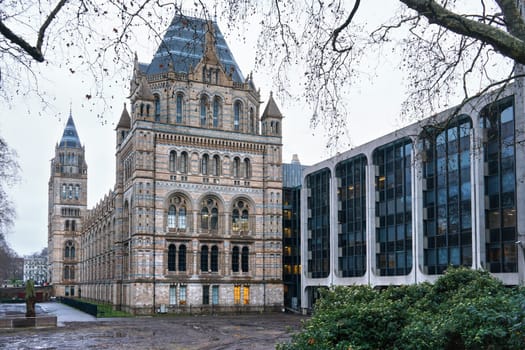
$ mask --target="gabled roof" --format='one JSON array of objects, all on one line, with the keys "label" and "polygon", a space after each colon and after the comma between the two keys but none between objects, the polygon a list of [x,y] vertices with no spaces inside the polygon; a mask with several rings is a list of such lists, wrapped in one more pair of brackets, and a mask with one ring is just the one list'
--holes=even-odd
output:
[{"label": "gabled roof", "polygon": [[131,119],[126,107],[126,104],[124,104],[124,107],[119,121],[117,125],[117,129],[121,128],[130,129],[131,125]]},{"label": "gabled roof", "polygon": [[59,147],[76,148],[82,148],[80,141],[73,119],[71,111],[59,145]]},{"label": "gabled roof", "polygon": [[[205,19],[190,17],[179,14],[175,16],[166,33],[163,40],[149,65],[140,64],[141,71],[149,75],[168,72],[171,68],[175,72],[190,73],[190,67],[195,67],[199,62],[203,56],[205,48],[206,34],[208,30],[208,21]],[[233,56],[216,22],[212,21],[213,29],[213,34],[215,38],[215,51],[225,72],[230,73],[233,69],[232,81],[243,83],[244,79],[242,73]]]},{"label": "gabled roof", "polygon": [[283,117],[276,103],[273,98],[273,94],[274,93],[270,92],[270,96],[267,104],[263,113],[261,117],[262,119],[268,117],[281,118]]}]

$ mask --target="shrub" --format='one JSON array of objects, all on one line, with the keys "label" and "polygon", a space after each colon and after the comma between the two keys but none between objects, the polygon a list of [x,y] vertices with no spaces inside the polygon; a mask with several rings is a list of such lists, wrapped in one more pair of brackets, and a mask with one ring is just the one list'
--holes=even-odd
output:
[{"label": "shrub", "polygon": [[375,290],[367,286],[334,287],[323,292],[315,306],[313,316],[305,323],[301,332],[293,336],[291,342],[277,346],[282,350],[309,349],[467,349],[522,349],[525,342],[525,292],[523,288],[515,287],[506,287],[486,271],[478,271],[465,268],[451,268],[432,285],[426,283]]}]

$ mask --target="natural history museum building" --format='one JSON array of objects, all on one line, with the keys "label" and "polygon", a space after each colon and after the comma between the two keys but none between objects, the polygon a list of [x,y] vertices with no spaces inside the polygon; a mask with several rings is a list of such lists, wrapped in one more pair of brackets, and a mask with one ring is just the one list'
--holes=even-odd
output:
[{"label": "natural history museum building", "polygon": [[87,208],[87,187],[88,171],[81,143],[71,115],[51,162],[49,186],[49,252],[52,283],[57,296],[75,296],[112,304],[117,308],[138,314],[157,312],[196,312],[211,309],[218,311],[247,311],[281,309],[283,305],[281,209],[282,116],[270,93],[263,111],[260,103],[261,97],[250,76],[244,78],[215,22],[182,16],[175,16],[150,64],[135,63],[130,85],[129,110],[125,106],[116,129],[116,176],[114,188],[92,209]]}]

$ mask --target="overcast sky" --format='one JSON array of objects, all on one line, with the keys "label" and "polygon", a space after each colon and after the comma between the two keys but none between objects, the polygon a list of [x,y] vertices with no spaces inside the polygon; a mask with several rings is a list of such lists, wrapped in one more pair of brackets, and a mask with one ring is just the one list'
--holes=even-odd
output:
[{"label": "overcast sky", "polygon": [[[45,92],[49,106],[42,112],[42,105],[36,97],[26,98],[15,97],[11,104],[0,104],[0,134],[17,153],[21,169],[21,182],[8,192],[16,206],[17,216],[15,225],[8,238],[12,248],[21,256],[39,251],[47,245],[47,225],[48,183],[50,175],[50,161],[53,157],[56,144],[61,138],[71,105],[72,113],[81,142],[85,146],[88,169],[88,208],[93,207],[115,184],[115,139],[114,128],[119,118],[127,95],[128,83],[106,89],[110,108],[103,114],[104,124],[86,104],[85,93],[93,88],[80,76],[72,74],[65,68],[42,66],[40,90]],[[404,84],[401,73],[395,70],[396,58],[383,57],[372,74],[363,78],[360,85],[354,88],[351,95],[350,128],[351,144],[357,146],[401,127],[399,120],[400,105],[403,98]],[[304,104],[283,101],[280,96],[273,94],[285,118],[283,122],[283,162],[290,162],[293,154],[298,154],[301,164],[312,165],[332,155],[327,149],[323,130],[310,130],[309,125],[310,113]],[[219,25],[244,76],[253,70],[255,33],[244,42],[240,42],[226,32],[226,25],[218,18]],[[272,88],[269,71],[254,72],[255,85],[261,89],[262,100],[266,102]],[[140,61],[150,63],[155,48],[139,47],[138,52]],[[361,16],[368,16],[370,20],[380,19],[376,9],[369,9],[363,4]],[[392,1],[387,4],[381,4],[381,12],[389,14],[396,2]]]}]

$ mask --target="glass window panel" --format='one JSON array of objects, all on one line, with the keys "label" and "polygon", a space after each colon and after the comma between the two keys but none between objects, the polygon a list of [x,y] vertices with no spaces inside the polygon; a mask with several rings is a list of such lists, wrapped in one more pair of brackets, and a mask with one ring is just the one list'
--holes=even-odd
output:
[{"label": "glass window panel", "polygon": [[462,265],[469,266],[473,265],[472,264],[472,247],[470,246],[464,246],[461,248],[462,258]]},{"label": "glass window panel", "polygon": [[450,248],[450,264],[455,265],[455,266],[460,265],[460,248],[458,247],[454,247]]},{"label": "glass window panel", "polygon": [[492,194],[499,193],[499,176],[496,175],[492,176],[486,177],[487,185],[487,194],[491,195]]},{"label": "glass window panel", "polygon": [[463,212],[461,216],[461,229],[467,229],[471,228],[472,223],[471,222],[471,213],[469,212]]},{"label": "glass window panel", "polygon": [[502,192],[510,192],[514,191],[515,187],[514,172],[507,172],[502,175]]},{"label": "glass window panel", "polygon": [[500,226],[500,214],[499,210],[493,210],[488,212],[488,228],[491,229],[499,228]]},{"label": "glass window panel", "polygon": [[405,260],[406,254],[403,252],[398,252],[396,255],[397,264],[397,268],[404,268],[406,267]]},{"label": "glass window panel", "polygon": [[510,208],[512,209],[504,209],[503,212],[503,227],[515,227],[516,225],[516,213],[514,208]]},{"label": "glass window panel", "polygon": [[469,168],[470,166],[470,152],[466,151],[465,151],[461,153],[460,154],[460,158],[461,168]]},{"label": "glass window panel", "polygon": [[470,182],[465,182],[461,184],[461,200],[466,200],[471,198],[471,186]]},{"label": "glass window panel", "polygon": [[513,108],[514,107],[510,106],[506,108],[501,112],[501,123],[505,123],[509,122],[513,120]]},{"label": "glass window panel", "polygon": [[445,247],[438,249],[438,265],[447,265],[449,261],[448,258],[448,249]]}]

